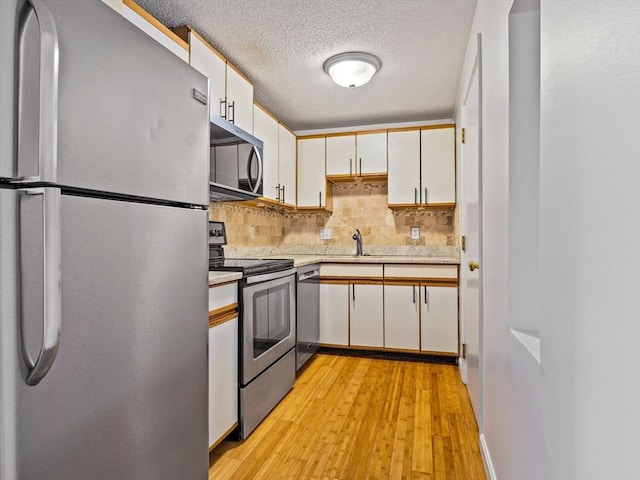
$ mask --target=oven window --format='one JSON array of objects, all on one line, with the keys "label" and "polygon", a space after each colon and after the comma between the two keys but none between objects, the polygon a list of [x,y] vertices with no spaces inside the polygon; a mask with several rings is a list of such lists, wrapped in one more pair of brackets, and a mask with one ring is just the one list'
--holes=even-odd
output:
[{"label": "oven window", "polygon": [[253,330],[254,334],[253,341],[253,358],[257,358],[281,341],[289,336],[291,329],[290,321],[291,317],[290,306],[290,285],[287,283],[269,289],[257,292],[253,296]]}]

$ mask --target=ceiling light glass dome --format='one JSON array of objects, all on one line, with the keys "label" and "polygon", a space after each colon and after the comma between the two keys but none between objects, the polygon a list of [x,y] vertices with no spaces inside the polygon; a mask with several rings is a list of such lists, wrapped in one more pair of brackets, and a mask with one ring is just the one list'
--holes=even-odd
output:
[{"label": "ceiling light glass dome", "polygon": [[326,73],[330,75],[334,82],[342,87],[353,88],[366,84],[381,67],[381,63],[379,59],[373,55],[361,52],[348,52],[333,56],[324,63],[324,69]]}]

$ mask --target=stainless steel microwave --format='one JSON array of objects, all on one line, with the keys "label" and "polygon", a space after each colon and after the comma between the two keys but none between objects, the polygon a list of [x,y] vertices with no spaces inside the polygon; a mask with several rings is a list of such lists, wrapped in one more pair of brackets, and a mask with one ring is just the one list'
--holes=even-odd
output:
[{"label": "stainless steel microwave", "polygon": [[254,199],[262,196],[263,188],[263,142],[219,116],[212,115],[210,126],[210,198],[215,201],[233,201]]}]

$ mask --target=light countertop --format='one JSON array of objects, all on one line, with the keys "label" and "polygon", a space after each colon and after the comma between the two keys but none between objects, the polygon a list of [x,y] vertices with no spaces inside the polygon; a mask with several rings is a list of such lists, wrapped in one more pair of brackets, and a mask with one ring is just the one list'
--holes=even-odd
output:
[{"label": "light countertop", "polygon": [[293,259],[295,268],[316,263],[373,263],[378,264],[382,263],[389,264],[393,263],[398,264],[451,264],[456,265],[460,263],[459,258],[448,257],[410,256],[399,255],[387,256],[362,255],[364,256],[346,255],[294,255],[280,254],[272,258],[286,258]]},{"label": "light countertop", "polygon": [[209,286],[213,286],[224,283],[240,280],[243,276],[241,272],[231,272],[223,271],[219,272],[215,271],[209,271]]}]

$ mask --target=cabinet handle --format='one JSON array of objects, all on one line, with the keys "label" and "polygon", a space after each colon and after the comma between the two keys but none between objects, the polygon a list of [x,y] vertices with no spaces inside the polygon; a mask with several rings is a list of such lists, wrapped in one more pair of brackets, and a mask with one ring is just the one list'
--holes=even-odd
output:
[{"label": "cabinet handle", "polygon": [[426,186],[424,189],[425,194],[424,203],[427,204],[428,202],[428,189]]},{"label": "cabinet handle", "polygon": [[319,207],[323,206],[322,205],[322,192],[319,192]]},{"label": "cabinet handle", "polygon": [[413,302],[415,305],[416,301],[416,287],[415,285],[412,287],[413,291]]},{"label": "cabinet handle", "polygon": [[280,202],[280,187],[279,183],[276,187],[276,201],[279,202]]},{"label": "cabinet handle", "polygon": [[[230,102],[229,107],[229,122],[233,124],[235,124],[235,100],[234,102]],[[231,114],[233,111],[233,117]]]},{"label": "cabinet handle", "polygon": [[220,100],[220,117],[226,119],[227,117],[226,106],[227,102],[226,97],[223,99],[222,97]]},{"label": "cabinet handle", "polygon": [[285,185],[282,185],[281,190],[282,194],[281,195],[281,202],[284,203],[285,203]]},{"label": "cabinet handle", "polygon": [[353,160],[354,159],[350,158],[350,175],[353,175]]},{"label": "cabinet handle", "polygon": [[362,174],[362,159],[360,156],[359,160],[360,174],[361,176]]},{"label": "cabinet handle", "polygon": [[355,284],[352,284],[352,300],[354,303],[356,299],[355,294]]},{"label": "cabinet handle", "polygon": [[428,286],[424,286],[424,301],[425,305],[429,305],[429,293],[427,287]]},{"label": "cabinet handle", "polygon": [[418,189],[416,188],[414,188],[414,202],[417,206],[418,204]]}]

